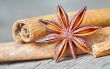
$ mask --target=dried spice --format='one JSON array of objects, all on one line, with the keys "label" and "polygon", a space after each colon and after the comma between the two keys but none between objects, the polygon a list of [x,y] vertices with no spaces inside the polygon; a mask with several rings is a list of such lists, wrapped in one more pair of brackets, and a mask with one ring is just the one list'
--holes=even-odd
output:
[{"label": "dried spice", "polygon": [[76,15],[75,14],[71,20],[70,22],[67,14],[64,10],[61,5],[58,5],[58,22],[48,21],[50,20],[45,20],[41,19],[39,20],[42,25],[46,27],[46,28],[52,32],[52,33],[49,34],[43,38],[36,40],[36,42],[48,42],[55,41],[59,41],[59,44],[56,46],[54,59],[55,59],[57,63],[62,57],[68,46],[69,46],[71,53],[74,59],[75,57],[76,59],[75,52],[75,46],[88,53],[91,54],[91,51],[86,43],[86,41],[80,37],[85,36],[95,33],[99,28],[100,30],[100,27],[90,26],[85,26],[79,27],[83,20],[87,7],[82,8]]}]

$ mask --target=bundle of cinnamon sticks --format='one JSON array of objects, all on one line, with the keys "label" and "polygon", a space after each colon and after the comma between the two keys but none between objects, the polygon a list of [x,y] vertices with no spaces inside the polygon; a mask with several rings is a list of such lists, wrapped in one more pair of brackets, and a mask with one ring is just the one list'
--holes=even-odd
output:
[{"label": "bundle of cinnamon sticks", "polygon": [[[48,43],[36,43],[35,40],[41,38],[50,33],[50,31],[48,30],[39,23],[39,19],[43,18],[44,19],[54,21],[56,21],[56,17],[58,17],[54,14],[50,15],[38,17],[36,17],[20,20],[16,21],[13,25],[12,30],[13,37],[15,41],[7,43],[1,43],[0,46],[0,61],[12,61],[25,60],[42,59],[53,58],[54,54],[54,50],[58,42]],[[106,8],[106,9],[87,10],[85,17],[81,26],[86,25],[90,25],[101,26],[102,28],[102,29],[93,34],[86,37],[83,37],[88,43],[90,47],[92,50],[93,56],[98,57],[110,54],[110,26],[109,28],[110,24],[110,8]],[[76,49],[76,54],[78,55],[83,54],[87,54],[81,50],[77,48]],[[77,12],[68,12],[69,18],[70,18]],[[64,56],[69,56],[71,55],[69,49],[68,49]]]}]

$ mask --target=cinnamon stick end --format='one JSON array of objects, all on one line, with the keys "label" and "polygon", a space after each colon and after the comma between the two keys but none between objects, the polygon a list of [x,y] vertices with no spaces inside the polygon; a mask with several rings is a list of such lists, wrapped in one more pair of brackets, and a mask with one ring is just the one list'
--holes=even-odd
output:
[{"label": "cinnamon stick end", "polygon": [[107,41],[106,41],[96,44],[95,43],[92,47],[93,56],[97,58],[100,57],[108,55],[110,55],[110,40],[109,40]]}]

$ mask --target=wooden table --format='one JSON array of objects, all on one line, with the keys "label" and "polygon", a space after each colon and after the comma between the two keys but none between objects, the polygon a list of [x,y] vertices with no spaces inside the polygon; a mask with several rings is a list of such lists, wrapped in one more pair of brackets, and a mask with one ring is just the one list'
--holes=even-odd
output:
[{"label": "wooden table", "polygon": [[110,56],[106,56],[98,58],[94,58],[93,56],[89,55],[81,55],[83,56],[79,56],[77,59],[73,60],[72,58],[67,58],[63,61],[58,63],[55,63],[53,59],[41,60],[31,61],[17,62],[3,63],[0,64],[0,69],[110,69]]}]

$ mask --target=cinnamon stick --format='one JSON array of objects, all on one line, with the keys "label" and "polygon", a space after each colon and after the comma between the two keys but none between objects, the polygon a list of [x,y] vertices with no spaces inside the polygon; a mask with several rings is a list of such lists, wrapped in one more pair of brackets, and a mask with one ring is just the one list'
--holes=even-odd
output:
[{"label": "cinnamon stick", "polygon": [[98,58],[99,57],[107,55],[110,55],[110,40],[102,42],[101,43],[95,44],[92,46],[93,54],[93,56]]},{"label": "cinnamon stick", "polygon": [[[21,60],[19,61],[24,60],[29,60],[42,59],[53,58],[54,54],[54,49],[57,43],[48,44],[46,43],[30,43],[22,44],[14,42],[10,42],[8,43],[4,43],[0,44],[0,61],[17,61]],[[75,54],[79,55],[80,54],[84,54],[84,52],[80,50],[77,48],[76,47],[76,51],[77,53]],[[65,54],[65,56],[69,56],[70,55],[69,48],[68,50]]]},{"label": "cinnamon stick", "polygon": [[[50,43],[52,44],[48,43],[22,43],[24,44],[20,43],[22,44],[15,42],[11,42],[7,43],[4,43],[0,44],[0,61],[11,61],[26,60],[33,60],[37,59],[35,60],[40,59],[53,58],[54,54],[54,51],[57,43]],[[86,39],[90,48],[91,48],[92,45],[103,42],[106,40],[110,40],[110,27],[107,27],[103,28],[95,33],[86,37],[84,37],[85,41]],[[77,55],[85,54],[85,52],[84,52],[78,48],[75,49]],[[69,48],[68,50],[65,54],[65,56],[70,56],[71,54]],[[99,38],[100,37],[102,38]]]},{"label": "cinnamon stick", "polygon": [[[48,30],[41,25],[40,26],[39,19],[44,19],[52,21],[56,21],[57,23],[56,14],[52,14],[52,15],[43,16],[39,17],[35,17],[21,20],[16,21],[13,26],[12,30],[13,32],[12,31],[14,39],[14,40],[18,42],[33,42],[37,39],[42,37],[48,34],[49,32]],[[109,16],[110,12],[110,8],[105,8],[107,9],[100,9],[92,10],[88,10],[85,15],[85,17],[83,21],[82,25],[93,25],[105,27],[105,26],[109,26],[110,24],[110,14]],[[68,14],[69,18],[73,18],[71,17],[77,12],[69,12]]]}]

